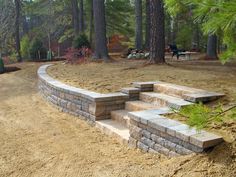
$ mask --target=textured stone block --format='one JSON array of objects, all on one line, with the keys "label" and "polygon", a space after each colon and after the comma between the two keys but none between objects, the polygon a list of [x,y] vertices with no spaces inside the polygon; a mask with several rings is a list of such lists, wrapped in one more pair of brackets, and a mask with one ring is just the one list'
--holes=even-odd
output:
[{"label": "textured stone block", "polygon": [[173,126],[168,128],[167,130],[167,134],[168,134],[175,137],[176,136],[176,132],[186,130],[190,128],[188,125],[182,124],[181,125]]},{"label": "textured stone block", "polygon": [[158,152],[167,156],[169,155],[170,150],[169,150],[166,148],[158,144],[155,144],[153,148],[155,150]]},{"label": "textured stone block", "polygon": [[151,133],[146,130],[142,130],[141,132],[142,136],[143,136],[149,139],[151,138]]},{"label": "textured stone block", "polygon": [[159,153],[155,150],[151,148],[149,148],[148,151],[150,153],[157,154]]},{"label": "textured stone block", "polygon": [[129,137],[129,142],[128,143],[129,147],[133,148],[137,148],[137,140],[131,137]]},{"label": "textured stone block", "polygon": [[151,127],[163,132],[167,132],[167,129],[170,127],[174,126],[181,125],[181,123],[177,121],[165,118],[160,116],[160,117],[155,119],[149,120],[148,121],[148,125]]},{"label": "textured stone block", "polygon": [[176,145],[175,150],[178,154],[185,155],[191,154],[194,152],[192,151],[187,149],[179,145]]},{"label": "textured stone block", "polygon": [[205,132],[205,131],[198,134],[192,135],[190,137],[190,143],[200,147],[203,148],[208,148],[216,145],[222,142],[223,140],[223,138],[221,136],[215,135],[211,133]]},{"label": "textured stone block", "polygon": [[195,135],[199,133],[196,129],[192,128],[189,128],[189,129],[178,131],[176,131],[176,137],[184,141],[189,142],[190,142],[190,136]]},{"label": "textured stone block", "polygon": [[139,111],[151,109],[158,109],[158,106],[152,105],[152,104],[141,101],[129,101],[125,103],[125,109],[129,111]]},{"label": "textured stone block", "polygon": [[140,89],[133,87],[129,87],[127,88],[122,88],[121,91],[122,93],[129,94],[136,94],[134,93],[139,94],[140,93]]},{"label": "textured stone block", "polygon": [[147,145],[143,144],[142,142],[138,142],[137,145],[137,147],[145,152],[148,152],[148,148],[149,149]]},{"label": "textured stone block", "polygon": [[143,130],[141,128],[134,126],[130,126],[130,136],[137,140],[140,140],[142,136],[141,131]]},{"label": "textured stone block", "polygon": [[181,155],[173,151],[169,151],[168,156],[171,157],[176,157]]},{"label": "textured stone block", "polygon": [[156,143],[151,140],[145,137],[142,137],[140,141],[144,144],[150,148],[154,148],[153,147],[155,144]]}]

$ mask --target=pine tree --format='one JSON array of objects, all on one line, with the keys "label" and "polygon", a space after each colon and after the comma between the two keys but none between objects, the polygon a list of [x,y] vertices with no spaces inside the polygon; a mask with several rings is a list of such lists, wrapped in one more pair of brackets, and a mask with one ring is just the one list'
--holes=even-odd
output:
[{"label": "pine tree", "polygon": [[95,47],[94,58],[97,59],[102,59],[107,60],[109,59],[107,46],[106,31],[106,24],[105,13],[105,9],[104,0],[93,0],[94,19],[95,35]]},{"label": "pine tree", "polygon": [[142,0],[135,0],[135,13],[136,17],[135,38],[135,48],[140,50],[141,48],[142,50],[142,39],[143,41],[142,37],[143,39],[142,32]]},{"label": "pine tree", "polygon": [[151,24],[150,43],[150,61],[153,63],[164,63],[165,61],[165,24],[164,15],[165,17],[164,10],[164,5],[163,0],[151,0],[150,3],[150,18]]}]

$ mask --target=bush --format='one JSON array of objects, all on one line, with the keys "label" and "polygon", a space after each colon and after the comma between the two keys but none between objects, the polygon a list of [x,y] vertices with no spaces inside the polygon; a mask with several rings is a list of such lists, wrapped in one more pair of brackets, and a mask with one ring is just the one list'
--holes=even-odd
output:
[{"label": "bush", "polygon": [[79,49],[83,47],[90,48],[90,44],[86,35],[84,34],[82,34],[78,36],[74,39],[73,43],[73,47],[77,49]]},{"label": "bush", "polygon": [[211,108],[201,103],[198,104],[194,104],[189,106],[184,107],[178,112],[175,110],[173,111],[182,117],[186,118],[187,124],[192,127],[197,127],[195,128],[199,130],[208,127],[210,124],[218,122],[223,122],[227,120],[236,120],[236,105],[231,106],[226,109],[225,110],[221,104],[213,108]]},{"label": "bush", "polygon": [[5,68],[4,70],[4,64],[2,58],[0,58],[0,74],[4,72]]},{"label": "bush", "polygon": [[26,35],[22,38],[21,43],[21,52],[23,59],[29,59],[30,57],[30,50],[29,52],[30,46],[30,40],[28,36]]},{"label": "bush", "polygon": [[41,41],[37,38],[33,39],[33,40],[30,45],[29,54],[30,52],[30,57],[35,60],[36,59],[42,59],[47,57],[47,51],[45,47],[43,47],[43,45],[42,41]]},{"label": "bush", "polygon": [[182,48],[183,49],[188,50],[192,48],[192,30],[189,26],[185,25],[182,25],[178,33],[177,34],[176,43],[178,44],[178,48]]}]

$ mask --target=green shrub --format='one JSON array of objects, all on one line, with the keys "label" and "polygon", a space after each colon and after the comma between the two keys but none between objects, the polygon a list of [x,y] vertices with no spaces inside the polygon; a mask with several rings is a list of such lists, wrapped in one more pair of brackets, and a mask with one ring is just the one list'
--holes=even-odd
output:
[{"label": "green shrub", "polygon": [[30,57],[30,50],[29,52],[30,46],[30,40],[28,36],[26,34],[21,40],[21,52],[23,59],[29,59]]},{"label": "green shrub", "polygon": [[90,48],[90,44],[86,35],[84,34],[82,34],[78,36],[74,39],[73,43],[73,47],[79,49],[83,47],[87,47]]},{"label": "green shrub", "polygon": [[180,110],[180,112],[174,111],[182,117],[186,118],[187,124],[192,127],[196,127],[198,129],[202,129],[208,127],[211,123],[218,122],[223,122],[228,119],[232,119],[236,120],[236,105],[234,105],[226,109],[223,109],[222,105],[219,104],[219,105],[214,108],[211,108],[201,103],[197,104],[195,104],[188,106],[185,107]]},{"label": "green shrub", "polygon": [[36,39],[32,39],[34,40],[31,42],[29,51],[31,59],[35,60],[36,59],[42,59],[47,57],[47,51],[45,47],[43,47],[43,45],[42,40],[41,42],[38,38],[34,38]]},{"label": "green shrub", "polygon": [[191,49],[192,45],[192,30],[189,26],[185,25],[182,25],[180,29],[177,34],[176,42],[178,46],[178,48],[182,48],[187,50]]},{"label": "green shrub", "polygon": [[0,74],[4,72],[5,68],[4,70],[4,64],[2,58],[0,58]]}]

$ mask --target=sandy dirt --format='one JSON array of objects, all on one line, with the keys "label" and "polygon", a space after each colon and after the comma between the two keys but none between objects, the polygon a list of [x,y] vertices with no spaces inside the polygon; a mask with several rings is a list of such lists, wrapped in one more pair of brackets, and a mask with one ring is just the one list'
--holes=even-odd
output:
[{"label": "sandy dirt", "polygon": [[[146,154],[121,145],[111,138],[104,135],[98,130],[78,118],[58,111],[57,109],[45,102],[37,92],[37,78],[36,71],[40,64],[28,63],[16,65],[22,69],[18,71],[1,75],[0,76],[0,177],[18,176],[23,177],[31,176],[36,177],[52,176],[59,177],[90,176],[105,177],[116,176],[127,177],[132,176],[136,177],[157,176],[194,176],[199,177],[204,176],[235,176],[236,172],[236,146],[235,141],[224,143],[218,146],[212,151],[206,154],[185,156],[173,158],[167,158],[161,155]],[[136,80],[133,76],[138,75],[141,80],[147,78],[141,70],[133,69],[123,70],[119,67],[112,69],[107,69],[101,70],[104,65],[112,66],[113,64],[90,64],[83,67],[76,67],[76,74],[72,74],[72,78],[76,78],[83,83],[89,82],[95,88],[105,83],[102,78],[90,80],[85,75],[92,75],[98,78],[104,74],[104,80],[110,81],[111,76],[116,72],[122,75],[114,77],[113,83],[117,83],[116,88],[123,86],[120,78],[126,75],[125,71],[130,78],[126,83]],[[204,70],[197,73],[196,76],[200,75],[205,82],[215,83],[219,87],[213,87],[217,90],[221,90],[223,81],[215,82],[218,77],[222,78],[230,75],[230,73],[221,72],[218,76],[214,75],[215,71]],[[184,69],[177,69],[182,71],[183,76],[181,77],[180,82],[185,82],[191,86],[192,81],[186,80],[186,76],[193,71]],[[61,67],[60,73],[65,75],[66,67],[60,64],[51,68],[51,72],[58,72]],[[180,72],[174,72],[169,78],[170,81],[178,81],[172,77],[178,77]],[[149,68],[160,69],[167,66],[151,66]],[[232,83],[227,86],[226,91],[230,87],[236,86],[232,79]],[[82,72],[92,67],[95,71]],[[157,75],[156,79],[163,78],[163,75]],[[155,75],[156,72],[150,72],[150,76]],[[123,63],[123,68],[129,67]],[[114,73],[108,74],[108,71],[114,71]],[[192,79],[197,82],[197,76]],[[145,68],[146,72],[151,69]],[[153,76],[148,79],[153,80]],[[204,75],[209,72],[207,77]]]}]

